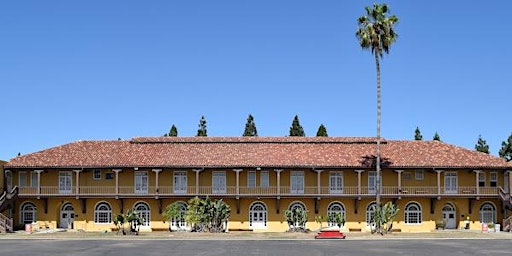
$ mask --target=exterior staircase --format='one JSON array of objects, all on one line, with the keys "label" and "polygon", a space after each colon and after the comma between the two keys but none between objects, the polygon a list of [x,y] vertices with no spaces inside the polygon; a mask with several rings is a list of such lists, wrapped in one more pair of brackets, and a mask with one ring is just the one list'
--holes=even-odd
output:
[{"label": "exterior staircase", "polygon": [[10,191],[4,191],[0,197],[0,233],[3,232],[12,232],[13,230],[13,222],[12,218],[9,218],[3,214],[1,213],[8,209],[12,208],[14,205],[15,200],[18,198],[18,187],[16,186]]},{"label": "exterior staircase", "polygon": [[[511,194],[506,192],[500,187],[499,192],[500,199],[502,200],[504,208],[510,210],[508,211],[512,210],[512,199]],[[503,231],[505,231],[512,232],[512,215],[505,219],[503,219],[502,226]]]}]

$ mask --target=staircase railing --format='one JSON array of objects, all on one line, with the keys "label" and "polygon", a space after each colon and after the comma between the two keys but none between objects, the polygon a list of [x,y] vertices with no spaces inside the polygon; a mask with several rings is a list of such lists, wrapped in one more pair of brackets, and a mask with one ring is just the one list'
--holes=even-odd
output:
[{"label": "staircase railing", "polygon": [[1,213],[0,214],[0,232],[13,232],[13,220],[7,217]]},{"label": "staircase railing", "polygon": [[501,199],[504,203],[510,207],[512,207],[512,197],[511,199],[510,193],[506,193],[503,189],[504,188],[499,187],[498,191]]},{"label": "staircase railing", "polygon": [[503,220],[502,227],[503,225],[503,231],[505,231],[512,232],[512,215],[507,218]]}]

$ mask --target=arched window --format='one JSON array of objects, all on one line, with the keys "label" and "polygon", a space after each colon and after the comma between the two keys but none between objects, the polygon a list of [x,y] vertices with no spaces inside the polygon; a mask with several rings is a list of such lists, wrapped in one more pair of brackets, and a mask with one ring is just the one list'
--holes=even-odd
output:
[{"label": "arched window", "polygon": [[366,209],[366,222],[368,226],[373,225],[374,222],[373,219],[375,212],[376,203],[374,202],[373,202],[369,204]]},{"label": "arched window", "polygon": [[249,213],[249,223],[250,227],[255,228],[263,228],[267,226],[267,207],[261,202],[255,202],[250,206]]},{"label": "arched window", "polygon": [[96,205],[94,213],[94,222],[98,224],[110,224],[112,221],[112,209],[110,205],[106,202],[101,202]]},{"label": "arched window", "polygon": [[483,223],[496,223],[496,209],[494,205],[490,203],[487,202],[487,203],[482,204],[480,208],[480,222]]},{"label": "arched window", "polygon": [[26,202],[20,206],[20,224],[29,224],[37,221],[37,209],[35,205],[31,202]]},{"label": "arched window", "polygon": [[187,223],[186,225],[185,216],[187,210],[187,206],[186,203],[182,202],[178,202],[179,206],[179,209],[182,217],[180,218],[173,218],[169,221],[171,221],[171,226],[177,229],[182,230],[186,229]]},{"label": "arched window", "polygon": [[143,220],[142,226],[149,227],[150,225],[150,219],[151,215],[150,212],[150,208],[148,204],[144,202],[139,202],[135,204],[134,209],[136,211],[140,214],[139,215]]},{"label": "arched window", "polygon": [[422,214],[421,207],[418,203],[412,202],[408,204],[407,204],[405,208],[404,215],[405,213],[405,223],[408,224],[421,224],[422,220]]},{"label": "arched window", "polygon": [[306,211],[306,207],[305,206],[302,202],[298,201],[294,201],[296,202],[291,203],[289,207],[289,210],[293,210],[292,211],[296,209],[297,208],[302,209],[300,210]]},{"label": "arched window", "polygon": [[344,220],[345,216],[345,209],[343,205],[341,203],[337,202],[332,202],[328,207],[327,211],[328,221],[328,225],[329,227],[333,227],[338,226],[338,223],[334,221],[334,219],[330,216],[333,216],[335,214],[340,213]]}]

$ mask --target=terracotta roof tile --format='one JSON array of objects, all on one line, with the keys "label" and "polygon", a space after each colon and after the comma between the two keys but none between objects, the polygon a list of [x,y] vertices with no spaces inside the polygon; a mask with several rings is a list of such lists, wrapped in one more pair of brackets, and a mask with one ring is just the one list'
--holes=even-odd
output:
[{"label": "terracotta roof tile", "polygon": [[[6,164],[5,168],[82,168],[105,167],[111,168],[120,167],[172,167],[177,168],[224,167],[228,168],[259,167],[268,167],[285,168],[290,167],[341,168],[362,168],[362,158],[375,154],[375,138],[341,137],[179,137],[140,137],[127,141],[79,141],[51,148],[12,159]],[[382,141],[382,157],[388,160],[391,168],[491,168],[512,169],[512,164],[500,158],[437,141],[392,141]]]}]

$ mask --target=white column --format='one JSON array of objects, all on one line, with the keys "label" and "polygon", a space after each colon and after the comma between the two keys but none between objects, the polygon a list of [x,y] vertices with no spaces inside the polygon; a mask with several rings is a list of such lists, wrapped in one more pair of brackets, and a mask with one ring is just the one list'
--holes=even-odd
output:
[{"label": "white column", "polygon": [[440,179],[441,173],[444,171],[440,170],[435,170],[437,174],[437,185],[438,195],[442,194],[441,193],[441,177]]},{"label": "white column", "polygon": [[43,170],[35,170],[35,171],[37,174],[37,194],[40,195],[41,189],[41,184],[40,186],[41,180],[41,172],[42,174]]},{"label": "white column", "polygon": [[80,172],[83,170],[73,170],[75,173],[75,179],[76,177],[75,184],[75,191],[77,197],[79,194],[79,178]]},{"label": "white column", "polygon": [[239,189],[239,175],[242,170],[243,172],[243,169],[233,169],[233,170],[236,174],[236,195],[238,196],[240,192]]},{"label": "white column", "polygon": [[199,173],[204,169],[193,169],[193,170],[196,174],[196,179],[195,177],[196,182],[194,183],[196,183],[195,188],[196,186],[196,195],[199,194]]},{"label": "white column", "polygon": [[275,173],[276,171],[277,179],[277,194],[279,195],[281,194],[280,187],[280,173],[284,170],[282,169],[274,169]]},{"label": "white column", "polygon": [[401,194],[402,192],[401,182],[401,178],[403,170],[395,170],[396,173],[397,171],[398,176],[397,174],[398,182],[398,193]]},{"label": "white column", "polygon": [[358,173],[358,184],[357,191],[358,195],[361,195],[361,173],[365,171],[363,170],[356,170],[354,171]]},{"label": "white column", "polygon": [[120,169],[114,169],[112,170],[115,174],[115,191],[116,197],[119,193],[119,172],[123,171]]},{"label": "white column", "polygon": [[317,172],[317,194],[321,194],[321,172],[322,174],[323,170],[315,170],[313,171]]},{"label": "white column", "polygon": [[152,169],[153,172],[155,172],[155,194],[158,195],[159,193],[159,173],[163,170],[161,169]]},{"label": "white column", "polygon": [[478,195],[480,191],[479,184],[479,174],[483,171],[479,170],[474,170],[473,172],[475,173],[475,177],[476,193]]}]

